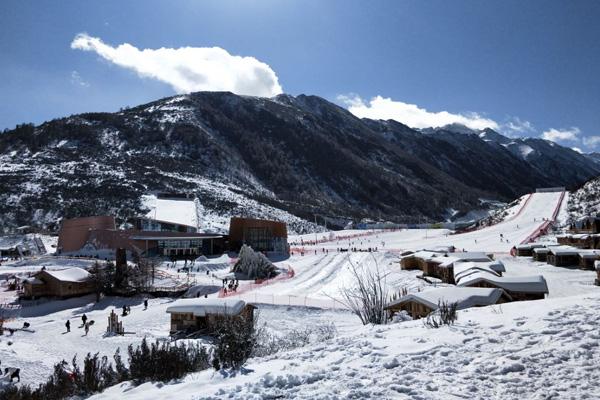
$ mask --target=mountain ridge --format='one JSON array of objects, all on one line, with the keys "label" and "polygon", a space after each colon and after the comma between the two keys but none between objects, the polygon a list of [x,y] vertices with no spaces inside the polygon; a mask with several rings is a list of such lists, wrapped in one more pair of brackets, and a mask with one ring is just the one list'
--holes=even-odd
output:
[{"label": "mountain ridge", "polygon": [[[38,126],[24,125],[0,135],[0,202],[1,226],[8,227],[30,224],[52,228],[60,218],[109,212],[122,219],[143,212],[139,199],[144,193],[183,191],[197,193],[206,211],[221,215],[242,215],[289,219],[302,231],[302,220],[312,220],[317,214],[335,220],[354,220],[376,216],[396,222],[440,221],[449,209],[467,211],[479,207],[479,198],[510,200],[538,186],[575,185],[600,174],[600,166],[582,156],[572,155],[559,146],[548,159],[524,160],[500,144],[487,142],[477,135],[467,135],[441,129],[434,134],[415,130],[395,121],[379,121],[357,118],[347,110],[317,96],[303,95],[279,95],[273,98],[238,96],[228,92],[198,92],[169,97],[113,113],[85,113],[46,122]],[[563,172],[564,164],[575,160],[581,169],[575,173]]]}]

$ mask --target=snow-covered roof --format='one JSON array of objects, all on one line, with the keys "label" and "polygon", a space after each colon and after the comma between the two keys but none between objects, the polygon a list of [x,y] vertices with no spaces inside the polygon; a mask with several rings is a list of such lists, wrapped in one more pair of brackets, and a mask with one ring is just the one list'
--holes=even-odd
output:
[{"label": "snow-covered roof", "polygon": [[551,254],[564,256],[571,255],[577,255],[580,250],[580,249],[570,246],[554,246],[549,248],[549,251]]},{"label": "snow-covered roof", "polygon": [[600,270],[600,261],[596,260],[598,261],[595,261],[594,265],[596,270]]},{"label": "snow-covered roof", "polygon": [[164,198],[158,198],[153,195],[143,196],[142,200],[145,206],[151,210],[145,216],[149,218],[167,222],[186,225],[194,227],[198,225],[196,210],[196,205],[194,199]]},{"label": "snow-covered roof", "polygon": [[181,299],[174,302],[167,308],[166,313],[192,313],[198,317],[203,317],[208,314],[237,315],[243,310],[246,304],[243,300],[231,298],[193,298],[189,299]]},{"label": "snow-covered roof", "polygon": [[408,255],[407,257],[413,257],[425,259],[430,259],[438,257],[442,257],[446,254],[443,252],[438,252],[427,250],[420,250]]},{"label": "snow-covered roof", "polygon": [[470,286],[482,282],[486,282],[510,292],[539,293],[548,293],[548,289],[546,281],[542,275],[526,276],[514,276],[510,277],[502,276],[496,276],[486,273],[477,273],[464,278],[459,284],[459,286]]},{"label": "snow-covered roof", "polygon": [[583,258],[596,258],[600,257],[600,250],[586,249],[582,249],[584,250],[579,250],[578,255]]},{"label": "snow-covered roof", "polygon": [[424,249],[422,250],[425,251],[440,253],[448,253],[453,252],[455,251],[455,247],[451,245],[447,246],[442,245],[438,246],[435,246],[430,248]]},{"label": "snow-covered roof", "polygon": [[44,270],[48,275],[52,276],[58,280],[68,282],[82,282],[88,280],[90,276],[89,272],[81,268],[75,268],[71,268],[60,270]]},{"label": "snow-covered roof", "polygon": [[476,262],[488,262],[492,260],[486,253],[480,252],[463,252],[461,253],[453,253],[447,257],[444,257],[443,261],[441,262],[440,267],[452,267],[455,263],[460,262],[469,262],[467,261]]},{"label": "snow-covered roof", "polygon": [[545,245],[541,243],[531,243],[527,244],[523,244],[517,245],[517,249],[520,250],[524,250],[540,248],[544,247]]},{"label": "snow-covered roof", "polygon": [[565,234],[557,235],[557,238],[566,238],[583,240],[587,239],[591,236],[594,236],[592,235],[583,233],[581,234]]},{"label": "snow-covered roof", "polygon": [[441,288],[410,294],[388,304],[386,308],[412,301],[423,304],[432,309],[437,309],[438,303],[443,302],[454,303],[458,303],[458,309],[463,309],[476,306],[485,306],[495,304],[499,300],[503,293],[503,289],[493,288],[466,287],[457,286]]},{"label": "snow-covered roof", "polygon": [[458,282],[465,277],[477,273],[482,272],[491,274],[495,276],[500,276],[500,272],[501,273],[505,272],[504,264],[500,261],[491,261],[487,262],[458,262],[454,264],[454,277],[456,282]]},{"label": "snow-covered roof", "polygon": [[548,253],[550,250],[550,248],[546,247],[540,247],[542,248],[537,248],[533,249],[533,252],[537,254],[539,254]]}]

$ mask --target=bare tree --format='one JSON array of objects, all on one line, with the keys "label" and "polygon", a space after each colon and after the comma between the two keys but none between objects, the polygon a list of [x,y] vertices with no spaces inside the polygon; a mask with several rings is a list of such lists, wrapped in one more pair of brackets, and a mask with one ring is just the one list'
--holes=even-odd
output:
[{"label": "bare tree", "polygon": [[110,263],[101,263],[98,261],[96,261],[90,270],[91,280],[96,296],[96,302],[99,302],[102,293],[106,294],[111,292],[114,284],[114,264]]},{"label": "bare tree", "polygon": [[357,266],[348,258],[353,279],[351,285],[341,289],[342,299],[342,303],[358,316],[363,324],[385,324],[389,318],[384,308],[389,298],[388,289],[386,283],[386,275],[380,269],[376,259],[373,257],[375,264],[375,269],[371,269]]},{"label": "bare tree", "polygon": [[155,280],[156,270],[160,264],[160,259],[156,258],[146,257],[139,257],[137,264],[137,268],[133,277],[133,284],[137,290],[141,290],[142,291],[146,290],[153,285]]}]

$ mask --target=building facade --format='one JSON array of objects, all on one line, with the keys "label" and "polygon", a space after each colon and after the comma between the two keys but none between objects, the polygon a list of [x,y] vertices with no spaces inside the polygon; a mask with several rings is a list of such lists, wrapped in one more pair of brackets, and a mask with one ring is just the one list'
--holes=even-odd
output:
[{"label": "building facade", "polygon": [[235,251],[239,251],[242,245],[245,244],[251,247],[256,251],[269,252],[288,253],[289,251],[287,240],[287,227],[284,222],[246,218],[235,217],[230,219],[229,240],[230,250]]}]

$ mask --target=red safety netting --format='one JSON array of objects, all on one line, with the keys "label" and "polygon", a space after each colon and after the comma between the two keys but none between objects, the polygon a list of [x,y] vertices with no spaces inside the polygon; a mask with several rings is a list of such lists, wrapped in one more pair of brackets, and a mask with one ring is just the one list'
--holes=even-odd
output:
[{"label": "red safety netting", "polygon": [[224,288],[220,288],[218,295],[219,298],[234,296],[249,292],[257,288],[266,286],[275,283],[289,279],[293,278],[295,275],[295,271],[289,265],[286,271],[281,273],[275,277],[270,279],[257,279],[252,283],[242,285],[238,287],[235,291]]}]

